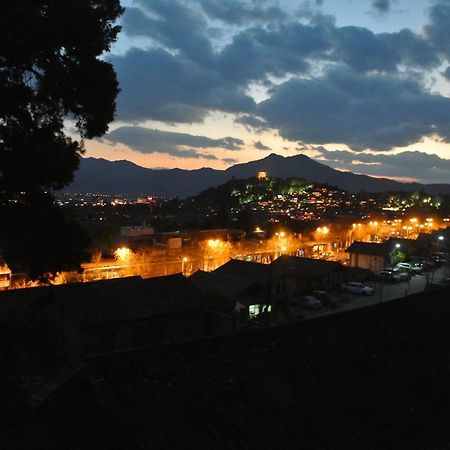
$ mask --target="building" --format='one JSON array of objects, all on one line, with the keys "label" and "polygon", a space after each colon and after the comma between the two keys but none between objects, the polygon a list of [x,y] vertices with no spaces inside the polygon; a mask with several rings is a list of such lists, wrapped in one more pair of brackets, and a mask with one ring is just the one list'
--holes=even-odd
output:
[{"label": "building", "polygon": [[272,280],[274,280],[273,293],[276,298],[284,297],[288,300],[292,299],[316,289],[323,289],[327,290],[337,288],[345,279],[345,272],[348,270],[343,265],[337,262],[307,258],[283,255],[271,263]]},{"label": "building", "polygon": [[271,273],[270,265],[260,263],[237,260],[231,260],[212,272],[218,287],[223,294],[236,301],[248,315],[248,317],[255,317],[267,312],[271,312],[273,300],[271,296],[272,292]]},{"label": "building", "polygon": [[215,272],[207,272],[199,270],[192,275],[189,279],[204,295],[214,303],[216,308],[220,305],[227,308],[237,322],[234,327],[241,325],[249,318],[253,318],[258,316],[265,312],[270,312],[271,308],[267,291],[268,287],[266,283],[251,278],[226,275]]},{"label": "building", "polygon": [[188,339],[212,334],[232,331],[231,319],[212,314],[217,308],[206,305],[201,292],[181,274],[145,279],[135,277],[25,289],[0,292],[0,328],[6,330],[14,328],[29,349],[49,358],[81,359],[88,355]]},{"label": "building", "polygon": [[[274,312],[276,318],[280,315],[289,315],[289,302],[316,289],[333,289],[340,285],[346,279],[349,269],[337,262],[283,255],[269,264],[232,260],[212,272],[229,278],[222,281],[217,280],[217,286],[221,286],[222,292],[226,293],[246,306],[251,317],[265,312]],[[238,295],[231,295],[234,290]]]},{"label": "building", "polygon": [[356,241],[350,246],[346,250],[350,257],[350,266],[356,268],[367,269],[373,272],[377,272],[394,263],[395,259],[396,245],[402,245],[394,242],[376,243]]}]

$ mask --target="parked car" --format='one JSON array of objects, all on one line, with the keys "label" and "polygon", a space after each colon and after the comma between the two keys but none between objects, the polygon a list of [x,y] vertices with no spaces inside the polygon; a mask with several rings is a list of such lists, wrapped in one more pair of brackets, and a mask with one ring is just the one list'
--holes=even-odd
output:
[{"label": "parked car", "polygon": [[389,268],[385,268],[376,274],[376,277],[382,280],[398,282],[403,281],[403,277],[400,275],[399,271]]},{"label": "parked car", "polygon": [[398,269],[410,272],[414,272],[414,268],[412,264],[404,262],[399,262],[401,263],[397,263],[396,268],[398,268]]},{"label": "parked car", "polygon": [[431,256],[431,260],[436,264],[438,265],[447,264],[448,262],[447,256],[444,254],[440,253],[436,253]]},{"label": "parked car", "polygon": [[436,264],[430,259],[424,258],[420,260],[419,259],[419,263],[423,265],[424,270],[430,270],[436,267]]},{"label": "parked car", "polygon": [[412,263],[413,269],[415,273],[422,274],[426,269],[424,264],[420,262],[414,262],[416,263]]},{"label": "parked car", "polygon": [[406,281],[410,279],[411,277],[411,273],[405,269],[395,268],[393,270],[400,279],[400,281]]},{"label": "parked car", "polygon": [[314,296],[308,295],[309,296],[304,296],[300,298],[299,302],[299,306],[306,309],[317,310],[323,309],[322,308],[322,302]]},{"label": "parked car", "polygon": [[313,290],[312,295],[321,301],[323,305],[331,307],[335,307],[339,306],[340,302],[339,298],[334,296],[330,293],[326,291],[320,290]]},{"label": "parked car", "polygon": [[347,292],[354,293],[362,295],[373,295],[375,290],[371,287],[364,284],[360,282],[349,282],[342,285],[342,289]]}]

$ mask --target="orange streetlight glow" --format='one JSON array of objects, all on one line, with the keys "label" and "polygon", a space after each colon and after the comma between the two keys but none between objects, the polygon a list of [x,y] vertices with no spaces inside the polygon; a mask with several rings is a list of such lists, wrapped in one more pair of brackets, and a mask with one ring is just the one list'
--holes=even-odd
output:
[{"label": "orange streetlight glow", "polygon": [[129,262],[132,256],[132,252],[129,248],[125,247],[121,247],[117,249],[116,249],[114,253],[115,258],[119,261],[122,262]]}]

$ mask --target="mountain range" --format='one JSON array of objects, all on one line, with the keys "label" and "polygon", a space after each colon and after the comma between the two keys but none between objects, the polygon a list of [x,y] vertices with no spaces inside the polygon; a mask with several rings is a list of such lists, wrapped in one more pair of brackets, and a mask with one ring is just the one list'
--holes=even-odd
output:
[{"label": "mountain range", "polygon": [[432,194],[450,195],[450,184],[434,184],[404,183],[386,178],[377,178],[337,170],[316,161],[302,154],[290,157],[284,157],[274,153],[262,159],[234,165],[224,170],[204,168],[194,170],[174,169],[148,169],[125,160],[112,162],[104,159],[88,158],[82,158],[73,183],[64,190],[70,193],[93,193],[135,195],[151,195],[171,197],[185,197],[195,195],[210,187],[220,185],[233,178],[245,179],[254,176],[260,171],[266,171],[268,175],[280,178],[297,177],[312,182],[327,183],[351,192],[360,192],[417,191],[422,189]]}]

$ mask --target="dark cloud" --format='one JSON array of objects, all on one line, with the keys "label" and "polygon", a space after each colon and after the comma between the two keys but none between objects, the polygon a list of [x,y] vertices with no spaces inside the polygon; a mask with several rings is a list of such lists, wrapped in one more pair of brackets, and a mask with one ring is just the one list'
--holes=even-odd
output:
[{"label": "dark cloud", "polygon": [[444,72],[443,74],[445,78],[450,81],[450,66],[448,66]]},{"label": "dark cloud", "polygon": [[428,154],[418,151],[408,151],[393,155],[379,154],[357,153],[346,151],[329,151],[320,146],[316,151],[320,153],[320,161],[335,168],[345,169],[358,173],[363,173],[378,176],[394,177],[415,178],[425,182],[431,182],[436,183],[440,182],[447,183],[450,178],[450,160],[441,158],[433,154]]},{"label": "dark cloud", "polygon": [[271,148],[265,145],[260,141],[256,141],[255,143],[254,141],[254,147],[259,150],[267,151],[271,150]]},{"label": "dark cloud", "polygon": [[[126,54],[110,58],[116,68],[122,91],[118,98],[118,119],[133,123],[154,120],[175,123],[202,122],[211,111],[222,111],[238,114],[236,122],[257,133],[275,127],[284,138],[313,143],[344,142],[354,149],[372,148],[383,150],[416,142],[424,136],[439,134],[446,142],[449,138],[449,98],[431,94],[421,86],[417,73],[440,67],[443,53],[450,54],[450,2],[441,0],[434,3],[430,11],[430,23],[421,35],[406,29],[393,33],[374,33],[366,28],[350,26],[338,27],[332,17],[321,14],[317,9],[318,2],[302,3],[312,10],[307,21],[285,16],[276,2],[249,0],[135,0],[135,8],[128,8],[123,19],[124,32],[130,35],[148,37],[153,43],[149,49],[131,49]],[[213,47],[211,17],[240,27],[228,27],[236,32],[224,47]],[[270,98],[258,106],[248,92],[253,83],[266,84],[274,81],[273,77],[290,80],[269,90]],[[392,1],[372,1],[373,6],[380,11],[389,9]],[[323,75],[317,78],[317,67],[321,68]],[[418,80],[408,81],[408,76]],[[450,69],[444,75],[449,77]]]},{"label": "dark cloud", "polygon": [[335,29],[335,59],[339,59],[358,71],[370,71],[374,70],[387,71],[393,71],[397,69],[398,59],[390,47],[377,35],[365,28],[350,26]]},{"label": "dark cloud", "polygon": [[442,96],[429,94],[418,82],[399,79],[391,76],[375,74],[367,75],[341,69],[332,71],[321,78],[307,79],[292,79],[277,87],[270,98],[260,104],[258,115],[264,118],[272,128],[278,128],[281,136],[289,140],[315,144],[336,143],[345,143],[355,150],[370,148],[374,150],[386,150],[398,146],[405,146],[419,141],[422,137],[438,134],[446,141],[450,141],[450,99]]},{"label": "dark cloud", "polygon": [[134,150],[143,153],[166,153],[176,157],[187,158],[203,158],[213,160],[217,160],[217,156],[207,153],[198,152],[196,149],[215,148],[232,151],[240,150],[244,144],[242,140],[231,137],[226,137],[219,139],[214,139],[203,136],[198,136],[182,133],[170,132],[136,126],[122,126],[110,132],[104,136],[104,140],[115,144],[120,143],[128,146]]},{"label": "dark cloud", "polygon": [[440,1],[436,1],[430,10],[430,24],[424,27],[426,35],[430,41],[440,53],[445,55],[448,58],[450,58],[450,1],[446,0],[442,0]]},{"label": "dark cloud", "polygon": [[118,116],[120,120],[137,122],[149,119],[171,122],[183,122],[190,123],[202,121],[211,109],[232,112],[255,111],[255,103],[253,99],[245,94],[243,90],[224,79],[219,72],[206,69],[180,55],[174,55],[162,49],[152,49],[148,50],[132,49],[122,56],[114,56],[110,58],[117,71],[121,89],[118,99]]},{"label": "dark cloud", "polygon": [[387,46],[394,56],[397,61],[404,65],[415,68],[428,68],[437,67],[440,63],[440,59],[434,50],[432,44],[421,36],[414,33],[408,29],[403,29],[395,33],[382,33],[378,35],[379,39]]},{"label": "dark cloud", "polygon": [[252,1],[252,2],[237,0],[201,0],[200,3],[203,9],[208,16],[213,19],[218,19],[229,24],[244,25],[250,22],[268,22],[285,19],[287,14],[281,10],[279,6],[271,4],[266,4],[261,1]]},{"label": "dark cloud", "polygon": [[145,36],[154,39],[165,47],[181,51],[187,57],[195,61],[206,63],[212,59],[213,55],[212,46],[207,33],[207,24],[202,15],[177,0],[138,0],[134,2],[142,8],[127,8],[122,20],[124,31],[130,36]]},{"label": "dark cloud", "polygon": [[280,26],[275,33],[262,27],[257,27],[245,30],[234,36],[233,40],[217,57],[218,70],[228,79],[239,85],[247,85],[251,82],[266,80],[269,75],[281,77],[289,73],[305,73],[309,71],[310,65],[305,59],[320,50],[321,43],[319,39],[314,37],[314,31],[300,24],[294,24],[287,26]]},{"label": "dark cloud", "polygon": [[429,41],[407,29],[392,33],[382,33],[376,34],[366,28],[351,26],[332,29],[332,51],[330,55],[331,60],[343,62],[353,69],[363,72],[371,71],[392,72],[397,72],[399,66],[405,65],[414,68],[430,68],[438,65],[440,60]]},{"label": "dark cloud", "polygon": [[224,163],[232,165],[238,163],[238,160],[237,159],[229,158],[223,158],[222,160]]},{"label": "dark cloud", "polygon": [[384,14],[390,11],[391,7],[391,1],[389,0],[372,0],[372,7],[376,12],[380,14]]},{"label": "dark cloud", "polygon": [[265,131],[269,129],[267,122],[260,118],[255,116],[244,114],[246,115],[240,115],[236,118],[234,122],[244,126],[248,131],[254,131],[258,133]]}]

